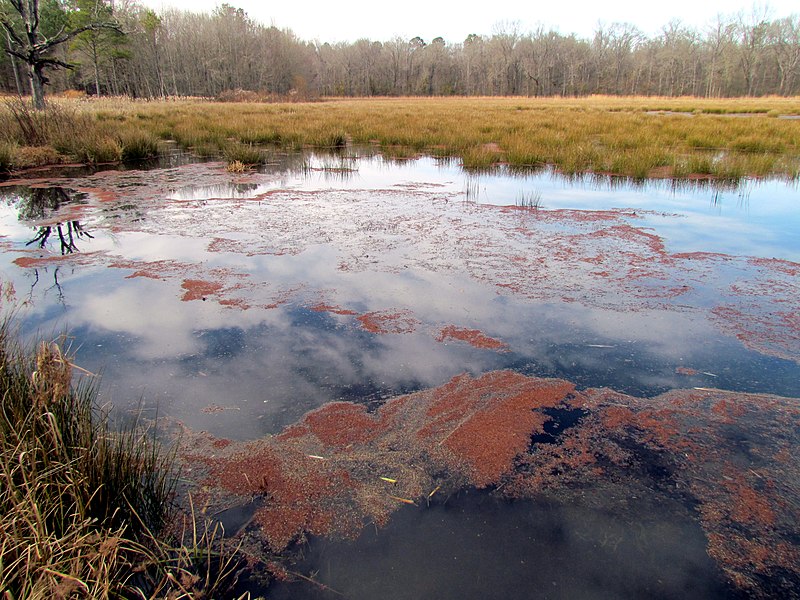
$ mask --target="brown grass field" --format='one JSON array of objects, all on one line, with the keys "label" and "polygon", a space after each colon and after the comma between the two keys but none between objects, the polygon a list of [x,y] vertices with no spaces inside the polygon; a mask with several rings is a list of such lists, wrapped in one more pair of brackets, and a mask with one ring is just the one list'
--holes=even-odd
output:
[{"label": "brown grass field", "polygon": [[748,98],[722,99],[594,96],[586,98],[395,98],[333,99],[304,103],[222,103],[199,99],[136,101],[121,98],[77,99],[52,98],[47,113],[36,114],[11,99],[0,105],[0,168],[16,170],[60,161],[109,162],[142,158],[156,153],[157,140],[171,140],[204,156],[218,156],[247,164],[258,163],[264,147],[276,145],[286,149],[342,147],[347,144],[374,144],[389,156],[406,157],[424,153],[459,159],[466,169],[481,169],[504,163],[517,168],[551,165],[566,174],[592,172],[637,177],[702,177],[737,179],[744,176],[797,178],[800,173],[800,98]]}]

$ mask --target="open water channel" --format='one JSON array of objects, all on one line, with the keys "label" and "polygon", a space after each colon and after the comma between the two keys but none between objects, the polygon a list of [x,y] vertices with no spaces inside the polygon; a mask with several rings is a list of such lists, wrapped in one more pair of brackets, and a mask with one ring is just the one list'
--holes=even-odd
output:
[{"label": "open water channel", "polygon": [[293,552],[293,568],[315,580],[272,585],[270,598],[654,597],[667,598],[800,595],[797,466],[800,395],[800,191],[796,182],[747,180],[735,184],[660,180],[640,182],[597,176],[567,179],[552,171],[466,173],[455,163],[426,157],[394,162],[368,150],[343,154],[276,154],[262,171],[228,174],[223,165],[174,158],[153,168],[32,174],[0,184],[0,275],[6,307],[15,306],[24,336],[69,334],[79,367],[102,375],[102,397],[122,414],[143,405],[145,414],[163,417],[184,431],[186,471],[205,490],[210,513],[231,517],[225,527],[248,538],[250,552]]}]

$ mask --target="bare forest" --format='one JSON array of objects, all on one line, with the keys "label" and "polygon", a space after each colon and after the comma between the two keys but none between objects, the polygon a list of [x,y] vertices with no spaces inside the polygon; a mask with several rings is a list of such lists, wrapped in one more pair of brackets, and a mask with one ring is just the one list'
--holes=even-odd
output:
[{"label": "bare forest", "polygon": [[[590,40],[543,27],[523,32],[517,24],[497,24],[490,35],[473,34],[462,40],[399,38],[382,41],[365,39],[337,44],[299,39],[291,30],[262,25],[243,10],[224,3],[210,14],[171,10],[157,13],[129,0],[116,2],[43,0],[39,5],[42,38],[51,39],[66,27],[78,27],[89,15],[116,23],[116,28],[89,29],[51,50],[50,91],[81,90],[94,95],[239,97],[296,95],[299,99],[320,96],[441,96],[445,95],[578,96],[597,94],[725,97],[739,96],[790,95],[800,94],[800,16],[771,19],[755,11],[720,17],[701,30],[675,22],[666,23],[658,35],[648,37],[631,24],[618,23],[597,27]],[[30,93],[22,62],[6,51],[0,55],[0,91]],[[11,0],[1,0],[2,10],[11,14]],[[12,47],[12,36],[4,30],[6,50]]]}]

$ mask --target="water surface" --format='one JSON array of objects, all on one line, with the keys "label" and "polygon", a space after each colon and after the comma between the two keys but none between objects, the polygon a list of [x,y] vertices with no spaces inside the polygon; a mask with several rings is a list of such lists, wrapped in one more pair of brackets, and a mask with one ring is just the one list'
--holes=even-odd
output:
[{"label": "water surface", "polygon": [[[358,156],[276,155],[262,173],[228,174],[220,163],[186,164],[181,160],[150,170],[109,171],[6,182],[0,189],[0,275],[7,306],[16,305],[24,336],[69,334],[79,367],[103,375],[101,397],[123,412],[139,406],[224,440],[248,441],[275,434],[333,400],[353,401],[375,411],[393,396],[442,386],[460,373],[479,375],[506,368],[530,376],[564,378],[581,389],[605,387],[646,399],[675,388],[723,389],[800,398],[800,193],[795,182],[746,180],[738,185],[664,181],[636,182],[605,177],[563,178],[553,171],[465,173],[455,163],[428,158],[394,162],[372,154]],[[313,539],[302,567],[320,571],[320,581],[353,597],[527,597],[532,588],[542,597],[721,597],[730,592],[704,550],[708,541],[685,501],[647,495],[646,473],[642,500],[629,515],[615,507],[527,500],[509,504],[483,494],[455,495],[449,502],[399,511],[384,530],[367,527],[355,543]],[[328,597],[312,585],[302,597]]]}]

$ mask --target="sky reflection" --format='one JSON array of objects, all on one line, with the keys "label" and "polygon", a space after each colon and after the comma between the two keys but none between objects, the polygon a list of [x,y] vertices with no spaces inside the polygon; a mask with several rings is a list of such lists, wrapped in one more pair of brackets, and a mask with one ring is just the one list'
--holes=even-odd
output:
[{"label": "sky reflection", "polygon": [[[75,340],[79,366],[104,375],[103,398],[125,408],[139,403],[219,435],[244,439],[276,432],[327,401],[344,399],[376,404],[389,396],[442,384],[458,373],[510,368],[532,375],[567,378],[582,387],[607,386],[637,395],[654,395],[674,387],[713,387],[799,396],[800,369],[796,362],[758,353],[715,325],[708,311],[721,302],[742,303],[729,286],[753,276],[744,261],[674,261],[671,252],[698,251],[798,260],[798,190],[782,182],[746,183],[742,191],[694,187],[674,189],[665,181],[642,186],[613,181],[564,180],[548,170],[529,176],[463,174],[456,165],[428,158],[393,163],[375,156],[353,161],[347,177],[336,177],[330,157],[310,155],[299,169],[297,157],[282,162],[283,171],[236,178],[215,164],[148,172],[105,173],[68,181],[80,193],[29,218],[24,213],[31,201],[24,188],[5,188],[0,206],[0,280],[13,283],[25,334],[69,331]],[[42,223],[68,219],[80,222],[94,237],[80,241],[79,252],[63,258],[53,242],[40,249],[26,246]],[[513,206],[521,193],[540,192],[545,209],[633,209],[587,220],[490,206]],[[359,316],[404,314],[413,325],[402,333],[373,334]],[[460,339],[440,339],[444,327],[476,332],[507,345],[507,351],[477,348]],[[651,253],[652,231],[662,238],[667,250],[639,265],[638,256]],[[630,239],[605,235],[627,223],[640,229]],[[114,198],[97,200],[96,188]]]}]

